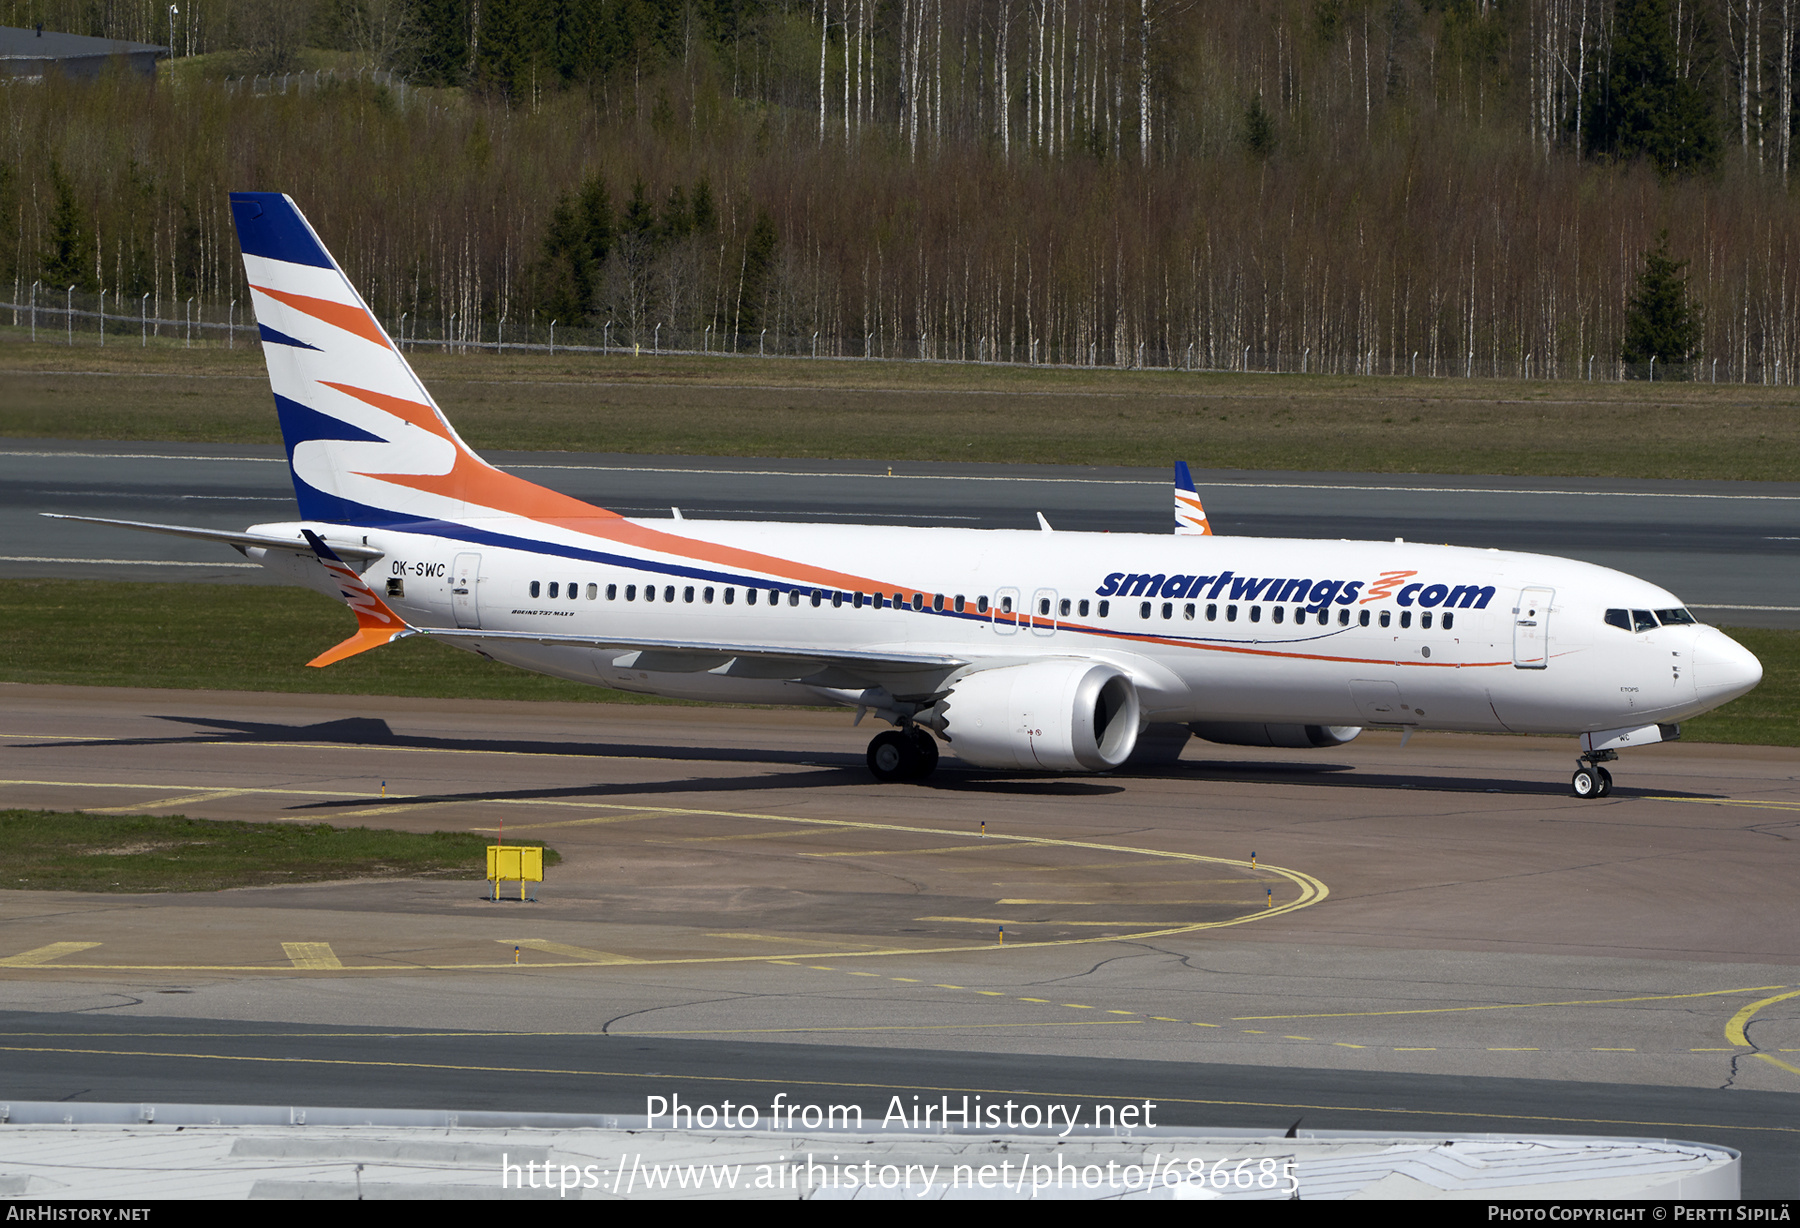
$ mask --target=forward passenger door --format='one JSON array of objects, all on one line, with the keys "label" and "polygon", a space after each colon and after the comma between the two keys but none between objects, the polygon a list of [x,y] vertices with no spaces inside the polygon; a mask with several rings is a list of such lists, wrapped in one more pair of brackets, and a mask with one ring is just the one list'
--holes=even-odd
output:
[{"label": "forward passenger door", "polygon": [[1514,664],[1517,669],[1546,669],[1549,655],[1549,619],[1554,589],[1539,587],[1528,587],[1521,590],[1517,604],[1514,609]]}]

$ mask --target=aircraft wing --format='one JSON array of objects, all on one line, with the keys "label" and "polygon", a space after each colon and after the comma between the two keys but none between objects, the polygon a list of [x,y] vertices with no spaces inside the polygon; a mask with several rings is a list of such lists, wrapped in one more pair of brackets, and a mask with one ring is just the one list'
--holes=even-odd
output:
[{"label": "aircraft wing", "polygon": [[776,679],[802,677],[832,666],[854,673],[887,673],[954,669],[970,663],[967,659],[950,655],[889,650],[807,649],[786,646],[515,631],[487,631],[459,628],[417,628],[418,633],[475,648],[485,644],[515,643],[587,647],[599,650],[615,650],[634,659],[619,662],[621,667],[672,672],[703,672],[718,670],[734,675]]},{"label": "aircraft wing", "polygon": [[[250,547],[277,549],[303,554],[314,554],[313,548],[303,537],[287,538],[268,535],[158,524],[143,522],[52,513],[39,513],[45,517],[128,528],[226,544],[241,550]],[[381,557],[384,551],[358,545],[332,543],[331,548],[340,558],[364,561]]]}]

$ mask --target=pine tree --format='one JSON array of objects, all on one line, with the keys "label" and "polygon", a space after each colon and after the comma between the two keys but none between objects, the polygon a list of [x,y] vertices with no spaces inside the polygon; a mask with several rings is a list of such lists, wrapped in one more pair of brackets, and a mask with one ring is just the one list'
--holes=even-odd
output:
[{"label": "pine tree", "polygon": [[584,322],[593,308],[598,278],[613,247],[613,220],[609,194],[602,176],[594,174],[575,197],[564,195],[553,209],[536,270],[538,312],[569,327]]},{"label": "pine tree", "polygon": [[1268,157],[1273,151],[1276,143],[1276,134],[1273,120],[1263,103],[1262,96],[1259,91],[1253,97],[1243,116],[1240,132],[1241,143],[1252,156],[1260,159]]},{"label": "pine tree", "polygon": [[1713,168],[1719,158],[1719,139],[1712,110],[1698,87],[1676,75],[1676,52],[1666,0],[1617,0],[1613,35],[1608,59],[1587,102],[1587,153],[1624,160],[1647,155],[1664,174],[1699,172]]},{"label": "pine tree", "polygon": [[1674,260],[1669,252],[1668,232],[1662,231],[1655,246],[1644,253],[1644,266],[1627,309],[1626,330],[1621,356],[1627,364],[1647,363],[1653,359],[1660,364],[1687,364],[1699,349],[1703,323],[1689,299],[1685,269],[1688,262]]},{"label": "pine tree", "polygon": [[95,276],[93,245],[86,215],[75,198],[72,187],[56,163],[51,162],[50,173],[55,199],[50,218],[48,244],[41,256],[43,279],[46,285],[60,289],[72,285],[79,290],[89,292],[99,289]]}]

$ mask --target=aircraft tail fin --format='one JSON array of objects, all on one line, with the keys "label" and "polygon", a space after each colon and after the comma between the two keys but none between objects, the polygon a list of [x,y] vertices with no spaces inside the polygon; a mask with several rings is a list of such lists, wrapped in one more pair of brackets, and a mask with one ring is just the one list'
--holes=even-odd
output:
[{"label": "aircraft tail fin", "polygon": [[309,667],[323,667],[417,632],[396,613],[316,534],[304,529],[305,536],[321,563],[337,584],[341,598],[357,616],[358,630],[353,636],[308,662]]},{"label": "aircraft tail fin", "polygon": [[553,494],[490,467],[461,440],[367,304],[291,199],[281,193],[232,193],[230,202],[302,519],[371,526],[476,515],[606,516],[605,512]]},{"label": "aircraft tail fin", "polygon": [[1176,461],[1175,466],[1174,500],[1175,534],[1180,535],[1212,535],[1212,531],[1187,463],[1183,461]]}]

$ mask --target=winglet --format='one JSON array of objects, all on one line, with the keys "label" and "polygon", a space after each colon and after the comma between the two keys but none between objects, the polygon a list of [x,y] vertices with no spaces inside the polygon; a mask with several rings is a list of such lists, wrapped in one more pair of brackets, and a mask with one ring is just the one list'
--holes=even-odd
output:
[{"label": "winglet", "polygon": [[1178,535],[1213,535],[1186,461],[1176,461],[1175,467],[1174,511],[1175,521],[1174,532]]},{"label": "winglet", "polygon": [[377,595],[354,570],[344,563],[324,540],[310,530],[302,531],[321,563],[337,584],[341,598],[356,614],[358,625],[356,634],[308,662],[309,667],[323,667],[416,632]]}]

